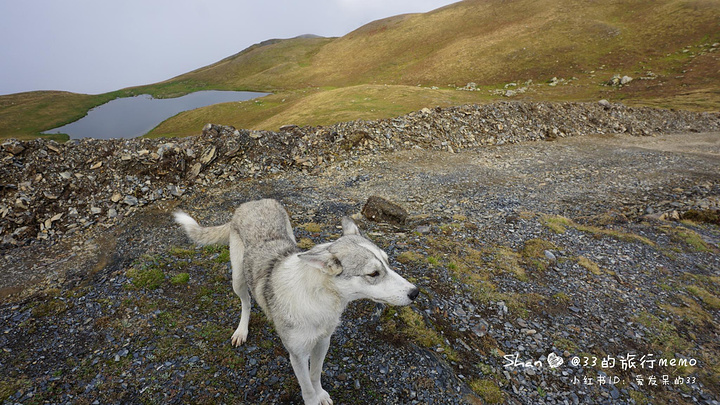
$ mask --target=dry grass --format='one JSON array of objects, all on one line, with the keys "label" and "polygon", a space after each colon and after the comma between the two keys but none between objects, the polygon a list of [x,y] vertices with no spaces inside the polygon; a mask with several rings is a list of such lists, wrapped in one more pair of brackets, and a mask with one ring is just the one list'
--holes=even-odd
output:
[{"label": "dry grass", "polygon": [[555,233],[562,234],[569,228],[573,228],[593,235],[597,237],[608,237],[629,242],[638,242],[650,246],[657,246],[654,242],[647,238],[637,234],[619,231],[607,228],[603,228],[595,226],[579,224],[568,218],[557,215],[542,215],[539,221],[549,229]]},{"label": "dry grass", "polygon": [[[29,139],[43,131],[61,126],[84,116],[89,109],[110,100],[112,98],[85,95],[63,92],[31,92],[0,96],[0,138],[10,138]],[[67,139],[67,137],[52,136],[56,139]]]},{"label": "dry grass", "polygon": [[239,128],[277,131],[279,127],[289,124],[304,126],[330,125],[339,122],[361,119],[370,120],[389,118],[415,111],[427,106],[448,106],[462,104],[488,102],[489,98],[482,93],[463,92],[445,89],[433,89],[410,86],[359,85],[350,87],[334,89],[316,89],[285,92],[253,100],[237,103],[224,103],[184,112],[167,120],[151,131],[148,136],[183,136],[197,134],[207,122],[219,122]]},{"label": "dry grass", "polygon": [[580,255],[577,259],[578,264],[592,273],[592,274],[597,275],[602,275],[603,273],[597,263],[585,257],[581,256]]}]

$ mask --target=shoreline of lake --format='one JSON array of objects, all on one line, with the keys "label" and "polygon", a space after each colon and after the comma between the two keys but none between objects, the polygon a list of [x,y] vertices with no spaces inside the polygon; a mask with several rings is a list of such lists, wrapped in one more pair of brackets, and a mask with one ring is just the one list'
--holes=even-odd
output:
[{"label": "shoreline of lake", "polygon": [[181,112],[221,103],[246,101],[272,94],[260,92],[205,90],[192,93],[176,98],[167,98],[157,99],[147,94],[115,99],[92,109],[81,119],[60,127],[43,132],[43,134],[66,134],[72,139],[94,138],[99,139],[132,138],[143,136],[165,120]]}]

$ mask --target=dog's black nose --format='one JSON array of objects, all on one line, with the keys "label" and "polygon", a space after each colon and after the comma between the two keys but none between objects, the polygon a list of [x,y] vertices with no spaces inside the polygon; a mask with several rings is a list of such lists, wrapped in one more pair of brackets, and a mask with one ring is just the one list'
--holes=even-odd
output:
[{"label": "dog's black nose", "polygon": [[416,299],[419,294],[420,290],[416,287],[415,287],[408,293],[408,297],[413,301]]}]

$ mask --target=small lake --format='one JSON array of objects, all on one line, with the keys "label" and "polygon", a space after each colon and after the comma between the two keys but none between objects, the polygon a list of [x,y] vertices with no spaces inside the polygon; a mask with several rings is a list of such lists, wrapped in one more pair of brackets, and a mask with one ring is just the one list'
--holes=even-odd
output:
[{"label": "small lake", "polygon": [[[148,95],[116,99],[90,110],[86,116],[79,120],[61,127],[44,132],[46,134],[54,134],[59,133],[68,134],[71,139],[93,138],[100,139],[123,138],[132,138],[144,135],[163,121],[181,112],[220,103],[244,101],[268,95],[269,93],[248,92],[240,91],[199,91],[178,98],[156,99]],[[198,128],[199,134],[202,128]]]}]

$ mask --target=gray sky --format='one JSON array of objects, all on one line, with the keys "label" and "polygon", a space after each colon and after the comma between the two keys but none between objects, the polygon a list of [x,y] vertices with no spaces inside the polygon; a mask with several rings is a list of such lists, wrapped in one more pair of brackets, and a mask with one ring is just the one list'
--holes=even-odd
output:
[{"label": "gray sky", "polygon": [[0,94],[39,90],[59,90],[95,94],[127,87],[158,82],[215,62],[263,40],[274,38],[289,38],[304,34],[328,36],[341,36],[371,21],[403,13],[429,11],[456,1],[449,0],[204,0],[0,0]]}]

